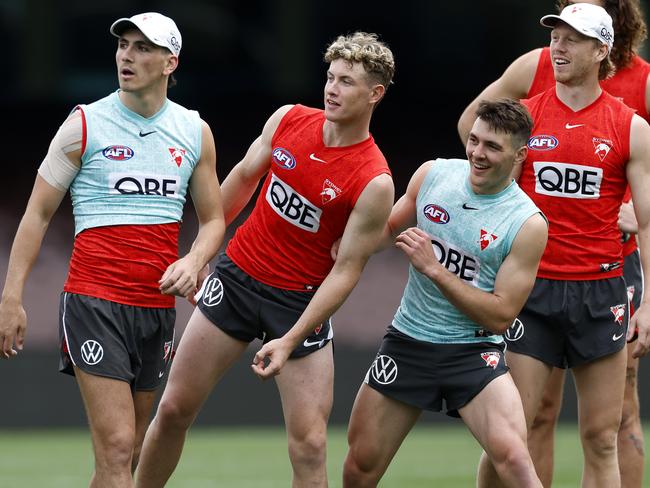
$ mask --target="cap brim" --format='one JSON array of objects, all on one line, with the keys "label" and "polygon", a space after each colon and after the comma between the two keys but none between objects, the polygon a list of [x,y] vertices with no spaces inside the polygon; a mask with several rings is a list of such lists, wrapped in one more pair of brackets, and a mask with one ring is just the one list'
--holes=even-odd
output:
[{"label": "cap brim", "polygon": [[543,26],[552,28],[556,26],[557,22],[562,20],[560,16],[558,15],[550,14],[552,15],[547,15],[542,17],[540,20],[540,24]]},{"label": "cap brim", "polygon": [[129,28],[135,28],[140,29],[133,21],[128,18],[120,18],[111,25],[110,30],[111,34],[117,37],[121,36],[123,32]]}]

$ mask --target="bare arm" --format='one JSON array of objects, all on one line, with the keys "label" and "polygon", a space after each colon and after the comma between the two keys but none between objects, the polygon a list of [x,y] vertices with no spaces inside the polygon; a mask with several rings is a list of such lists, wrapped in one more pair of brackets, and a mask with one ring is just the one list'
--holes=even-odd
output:
[{"label": "bare arm", "polygon": [[504,72],[501,77],[486,87],[470,104],[463,112],[458,122],[458,131],[462,144],[466,143],[471,129],[476,118],[476,111],[481,100],[494,100],[505,97],[508,98],[521,99],[526,97],[532,84],[541,52],[541,47],[523,55],[516,59]]},{"label": "bare arm", "polygon": [[[17,351],[22,350],[27,326],[26,314],[22,304],[25,283],[41,249],[42,242],[50,222],[68,189],[58,189],[38,174],[36,178],[31,195],[15,236],[10,254],[7,273],[0,303],[0,358],[10,358],[17,355]],[[82,127],[79,123],[80,115],[76,112],[68,117],[52,140],[46,158],[62,157],[67,159],[71,166],[81,167],[81,151]]]},{"label": "bare arm", "polygon": [[226,226],[230,224],[239,214],[250,200],[257,187],[260,180],[268,171],[271,163],[272,141],[273,136],[284,115],[294,106],[286,105],[277,110],[267,121],[260,136],[252,143],[242,160],[235,166],[224,180],[222,185],[223,207]]},{"label": "bare arm", "polygon": [[[640,252],[641,265],[645,276],[649,276],[650,270],[650,194],[647,190],[650,186],[650,127],[646,121],[639,116],[635,115],[632,121],[631,131],[630,158],[626,167],[627,179],[631,188],[638,228],[637,238]],[[633,356],[638,357],[646,355],[650,350],[650,294],[644,294],[641,304],[632,317],[628,330],[628,339],[630,339],[636,327],[638,330],[638,339],[634,347]]]},{"label": "bare arm", "polygon": [[216,153],[214,139],[210,128],[207,123],[202,122],[202,144],[200,158],[192,174],[189,184],[189,188],[197,215],[199,224],[199,230],[189,252],[183,257],[171,264],[167,269],[159,281],[161,292],[166,294],[190,297],[196,292],[198,276],[201,269],[214,257],[222,243],[225,229],[220,187],[216,172]]},{"label": "bare arm", "polygon": [[394,205],[391,211],[388,221],[382,233],[381,239],[376,252],[386,249],[394,244],[396,236],[405,229],[416,224],[416,199],[423,181],[430,168],[434,161],[427,161],[420,166],[415,172],[410,180],[405,193]]},{"label": "bare arm", "polygon": [[[365,264],[375,249],[385,227],[391,208],[394,196],[393,180],[386,174],[375,177],[361,194],[347,222],[334,266],[321,285],[300,318],[282,338],[271,341],[261,348],[255,356],[252,367],[254,372],[263,379],[279,374],[289,355],[316,327],[332,315],[343,303],[358,281]],[[271,360],[268,365],[264,365],[267,357]]]},{"label": "bare arm", "polygon": [[547,223],[540,214],[535,214],[524,223],[514,241],[509,254],[502,264],[497,273],[493,292],[489,293],[468,284],[442,266],[434,255],[430,236],[419,228],[408,229],[398,236],[396,245],[406,253],[415,268],[430,279],[453,305],[472,320],[494,333],[501,334],[505,332],[523,306],[534,284],[539,263],[547,242]]},{"label": "bare arm", "polygon": [[631,200],[628,202],[622,203],[620,209],[619,208],[618,225],[620,230],[628,234],[636,234],[638,229],[633,202]]},{"label": "bare arm", "polygon": [[[405,194],[395,203],[377,246],[374,252],[379,252],[393,245],[398,234],[408,227],[416,225],[416,199],[420,189],[423,180],[434,161],[427,161],[420,166],[413,175],[410,180]],[[336,262],[341,239],[334,243],[331,252],[332,259]]]}]

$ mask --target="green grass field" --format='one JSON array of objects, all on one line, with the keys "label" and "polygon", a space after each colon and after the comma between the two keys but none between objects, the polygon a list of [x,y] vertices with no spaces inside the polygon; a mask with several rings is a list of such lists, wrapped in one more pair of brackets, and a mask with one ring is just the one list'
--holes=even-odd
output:
[{"label": "green grass field", "polygon": [[[284,430],[272,428],[204,429],[197,428],[190,433],[181,462],[167,486],[171,488],[206,488],[211,487],[256,488],[289,487],[291,476],[286,451]],[[86,486],[92,469],[92,458],[90,440],[87,432],[82,430],[50,430],[46,431],[0,431],[0,488],[73,488]],[[475,440],[460,424],[456,427],[423,424],[416,427],[407,438],[381,483],[382,487],[416,488],[420,487],[463,488],[474,486],[476,466],[480,450]],[[556,470],[554,486],[559,488],[579,486],[582,459],[576,427],[564,425],[559,429],[556,449]],[[328,458],[330,486],[337,487],[341,485],[341,468],[346,449],[345,430],[333,427],[330,431]],[[650,438],[650,430],[646,430],[646,438]],[[650,468],[646,461],[646,473]]]}]

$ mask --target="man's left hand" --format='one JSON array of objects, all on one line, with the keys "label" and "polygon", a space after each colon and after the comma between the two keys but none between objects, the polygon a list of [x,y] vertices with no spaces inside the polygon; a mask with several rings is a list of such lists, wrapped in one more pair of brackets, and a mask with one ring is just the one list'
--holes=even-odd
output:
[{"label": "man's left hand", "polygon": [[650,350],[650,307],[642,304],[632,317],[628,327],[628,335],[627,339],[630,340],[635,332],[635,329],[638,328],[638,337],[634,344],[634,348],[632,352],[633,357],[638,358],[646,355]]},{"label": "man's left hand", "polygon": [[189,297],[195,292],[197,285],[197,279],[199,272],[196,267],[191,258],[186,256],[176,261],[169,266],[159,281],[159,290],[164,294],[185,297]]},{"label": "man's left hand", "polygon": [[255,355],[251,367],[254,373],[263,380],[265,380],[280,374],[282,368],[285,364],[293,349],[287,345],[283,339],[274,339],[265,344]]}]

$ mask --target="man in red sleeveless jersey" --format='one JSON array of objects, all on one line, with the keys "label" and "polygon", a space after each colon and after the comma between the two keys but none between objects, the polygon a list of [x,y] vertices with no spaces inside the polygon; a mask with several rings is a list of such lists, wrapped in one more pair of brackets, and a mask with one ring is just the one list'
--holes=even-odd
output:
[{"label": "man in red sleeveless jersey", "polygon": [[[385,94],[395,70],[392,52],[373,34],[358,32],[338,39],[327,48],[325,59],[329,64],[324,92],[325,111],[298,105],[281,106],[267,121],[261,133],[222,184],[226,222],[231,223],[249,201],[263,175],[267,175],[250,217],[240,226],[197,298],[198,305],[182,338],[158,412],[146,436],[137,481],[139,487],[162,487],[178,462],[186,434],[206,397],[228,368],[239,358],[253,339],[260,338],[265,343],[253,360],[252,370],[262,379],[276,376],[286,424],[294,486],[327,486],[326,462],[326,425],[332,404],[333,368],[331,315],[339,308],[358,280],[365,263],[378,244],[393,203],[394,189],[388,165],[369,132],[372,113]],[[336,263],[331,257],[330,248],[341,237]]]},{"label": "man in red sleeveless jersey", "polygon": [[[629,180],[639,226],[641,261],[645,264],[649,258],[650,200],[644,192],[650,173],[650,125],[623,103],[602,90],[598,82],[612,70],[608,57],[614,38],[611,18],[602,7],[584,3],[564,7],[561,14],[542,17],[542,24],[552,28],[550,51],[556,83],[554,87],[524,102],[531,112],[535,125],[529,144],[529,156],[523,167],[519,183],[549,218],[549,242],[541,263],[536,284],[526,305],[508,333],[509,345],[508,361],[521,394],[529,425],[534,418],[552,367],[572,368],[578,393],[580,428],[585,460],[583,486],[620,486],[615,438],[621,419],[626,358],[624,345],[628,322],[627,290],[622,275],[622,247],[617,223],[619,209]],[[639,337],[632,352],[636,358],[646,354],[650,345],[650,307],[643,301],[630,323],[630,335],[638,325]],[[493,486],[495,473],[485,457],[480,468],[480,480],[486,486]]]},{"label": "man in red sleeveless jersey", "polygon": [[[604,7],[613,19],[615,38],[610,58],[617,69],[614,75],[601,81],[602,88],[621,100],[643,118],[650,121],[650,64],[638,56],[637,52],[648,32],[639,0],[591,0],[587,2]],[[555,81],[549,47],[544,47],[528,52],[517,59],[508,67],[500,78],[485,88],[477,98],[464,110],[457,127],[461,138],[465,137],[475,117],[474,113],[480,100],[503,97],[530,98],[555,85]],[[618,434],[618,458],[623,486],[641,488],[644,468],[644,443],[637,387],[639,359],[632,356],[632,348],[628,346],[623,412]],[[554,368],[545,391],[538,413],[529,431],[529,446],[539,475],[546,487],[551,486],[553,471],[553,452],[555,427],[560,413],[564,383],[564,369]],[[635,238],[624,230],[623,238],[624,274],[630,300],[630,314],[638,307],[643,293],[643,277]],[[621,206],[621,221],[634,220],[632,204],[626,203]],[[575,1],[559,0],[557,4],[559,10]],[[629,190],[624,199],[627,203],[630,199]]]}]

